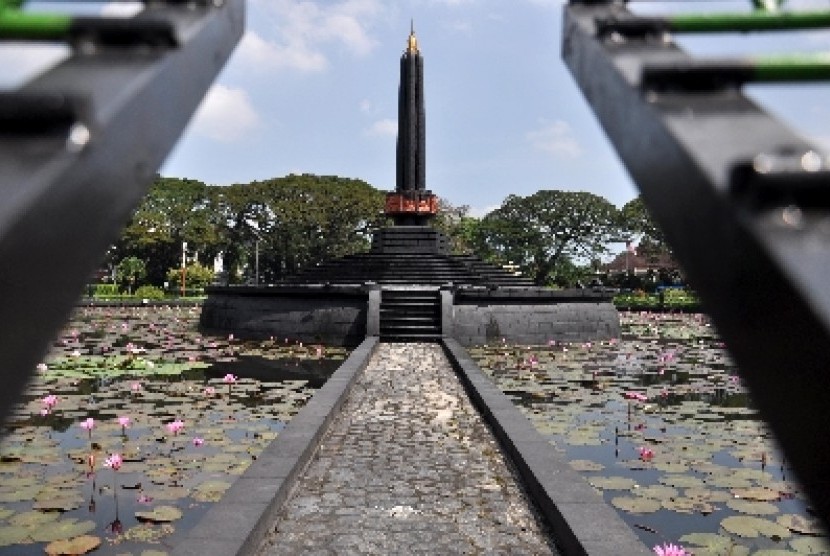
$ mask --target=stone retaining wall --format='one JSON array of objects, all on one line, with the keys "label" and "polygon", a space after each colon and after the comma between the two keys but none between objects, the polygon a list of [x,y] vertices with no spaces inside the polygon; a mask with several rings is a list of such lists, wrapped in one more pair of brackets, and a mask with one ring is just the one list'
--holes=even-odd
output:
[{"label": "stone retaining wall", "polygon": [[361,287],[309,286],[296,288],[286,287],[220,287],[208,289],[208,298],[203,305],[200,322],[200,326],[205,333],[232,333],[241,338],[258,339],[273,337],[309,342],[319,342],[329,345],[356,346],[366,337],[368,290]]},{"label": "stone retaining wall", "polygon": [[451,330],[445,326],[444,336],[455,338],[463,347],[504,341],[516,344],[546,344],[549,340],[582,342],[618,338],[620,334],[619,314],[610,300],[610,294],[603,291],[589,290],[550,290],[527,288],[502,288],[494,290],[472,288],[459,290],[456,294],[451,309]]},{"label": "stone retaining wall", "polygon": [[[274,337],[333,345],[356,346],[366,337],[379,335],[379,290],[377,285],[330,286],[320,285],[301,286],[229,287],[210,288],[202,309],[201,326],[205,333],[234,334],[241,338],[256,339]],[[443,337],[456,339],[463,347],[504,341],[516,344],[546,344],[549,340],[578,342],[604,340],[620,337],[619,315],[606,293],[589,290],[556,291],[532,288],[465,288],[454,292],[448,289],[441,289]]]}]

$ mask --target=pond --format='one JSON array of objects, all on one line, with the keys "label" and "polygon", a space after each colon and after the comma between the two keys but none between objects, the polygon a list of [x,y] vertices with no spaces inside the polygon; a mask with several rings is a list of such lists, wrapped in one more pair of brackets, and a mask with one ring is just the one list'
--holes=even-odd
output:
[{"label": "pond", "polygon": [[623,332],[621,341],[579,344],[550,343],[545,346],[513,346],[504,344],[470,349],[471,355],[578,471],[595,487],[648,546],[669,543],[680,544],[697,555],[732,555],[830,554],[830,544],[814,518],[768,428],[759,418],[733,364],[708,320],[700,315],[622,313]]},{"label": "pond", "polygon": [[286,338],[257,342],[202,337],[196,330],[200,308],[87,308],[78,310],[59,338],[9,419],[0,449],[0,555],[78,553],[156,555],[168,552],[272,440],[348,355],[344,349],[316,345],[306,346]]}]

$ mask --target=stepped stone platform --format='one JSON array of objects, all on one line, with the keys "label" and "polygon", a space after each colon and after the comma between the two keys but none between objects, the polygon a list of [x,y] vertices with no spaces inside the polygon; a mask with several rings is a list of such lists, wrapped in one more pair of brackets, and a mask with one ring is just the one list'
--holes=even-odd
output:
[{"label": "stepped stone platform", "polygon": [[377,231],[370,252],[341,257],[304,270],[282,283],[266,286],[229,286],[208,288],[208,298],[203,306],[201,325],[205,333],[232,333],[241,338],[287,337],[301,341],[353,346],[367,336],[379,336],[385,341],[435,341],[452,336],[466,346],[504,341],[527,344],[543,344],[549,341],[594,341],[619,337],[619,317],[611,302],[611,293],[602,289],[553,290],[534,286],[530,280],[471,255],[452,255],[448,253],[449,242],[443,234],[427,226],[396,226]]},{"label": "stepped stone platform", "polygon": [[645,556],[651,553],[603,500],[569,465],[469,358],[463,348],[452,339],[437,343],[382,344],[374,337],[363,342],[329,380],[173,552],[173,556],[227,556],[237,554],[545,554],[616,556]]}]

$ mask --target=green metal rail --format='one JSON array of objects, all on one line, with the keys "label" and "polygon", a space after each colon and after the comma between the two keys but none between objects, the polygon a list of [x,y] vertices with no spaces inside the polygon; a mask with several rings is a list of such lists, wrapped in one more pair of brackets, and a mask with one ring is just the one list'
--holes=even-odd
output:
[{"label": "green metal rail", "polygon": [[827,28],[830,24],[830,10],[794,12],[773,12],[758,10],[753,12],[739,13],[702,13],[680,14],[663,17],[610,16],[597,18],[597,24],[600,34],[607,35],[614,32],[624,35],[641,35],[651,33],[724,33],[770,31],[785,31]]}]

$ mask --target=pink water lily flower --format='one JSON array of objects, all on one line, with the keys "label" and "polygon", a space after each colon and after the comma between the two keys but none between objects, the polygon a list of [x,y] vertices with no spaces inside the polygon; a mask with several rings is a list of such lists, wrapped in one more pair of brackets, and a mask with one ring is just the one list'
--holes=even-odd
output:
[{"label": "pink water lily flower", "polygon": [[654,456],[654,452],[650,449],[645,447],[640,447],[639,450],[640,459],[647,462],[652,460]]},{"label": "pink water lily flower", "polygon": [[131,385],[131,391],[134,393],[138,393],[142,390],[142,386],[140,382],[133,382]]},{"label": "pink water lily flower", "polygon": [[114,471],[118,471],[121,467],[123,463],[123,459],[121,455],[117,453],[113,453],[108,457],[106,458],[103,464],[106,467],[113,469]]},{"label": "pink water lily flower", "polygon": [[88,431],[89,432],[93,431],[91,430],[95,427],[95,423],[94,418],[90,417],[80,423],[81,428]]},{"label": "pink water lily flower", "polygon": [[237,382],[238,378],[237,376],[230,373],[227,373],[223,379],[223,382],[228,384],[232,384]]},{"label": "pink water lily flower", "polygon": [[176,435],[184,428],[184,424],[181,420],[177,419],[175,421],[166,424],[166,427],[169,432]]},{"label": "pink water lily flower", "polygon": [[44,406],[50,411],[58,402],[58,396],[51,394],[46,396],[41,400]]},{"label": "pink water lily flower", "polygon": [[668,543],[662,545],[658,545],[653,548],[654,553],[658,556],[690,556],[692,555],[680,546]]},{"label": "pink water lily flower", "polygon": [[649,397],[642,393],[638,392],[627,392],[623,394],[626,399],[632,399],[638,401],[647,401]]},{"label": "pink water lily flower", "polygon": [[203,445],[204,443],[204,439],[199,437],[195,437],[192,441],[194,446],[198,447]]}]

